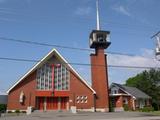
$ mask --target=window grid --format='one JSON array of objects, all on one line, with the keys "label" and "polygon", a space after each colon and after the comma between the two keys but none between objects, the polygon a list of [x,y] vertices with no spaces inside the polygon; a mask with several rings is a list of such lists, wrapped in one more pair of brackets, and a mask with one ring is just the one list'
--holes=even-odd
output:
[{"label": "window grid", "polygon": [[[69,70],[63,65],[56,66],[55,64],[54,69],[54,90],[58,91],[62,91],[69,90],[69,81],[70,77]],[[52,67],[49,65],[46,64],[44,65],[40,68],[37,71],[37,90],[52,90]]]},{"label": "window grid", "polygon": [[80,104],[84,104],[85,102],[85,105],[88,101],[88,97],[86,96],[77,96],[76,99],[77,104],[82,103]]}]

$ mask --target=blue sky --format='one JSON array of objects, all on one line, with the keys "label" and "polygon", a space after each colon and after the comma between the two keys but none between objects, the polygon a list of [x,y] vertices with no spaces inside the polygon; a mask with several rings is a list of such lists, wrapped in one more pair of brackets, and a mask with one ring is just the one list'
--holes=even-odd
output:
[{"label": "blue sky", "polygon": [[[84,48],[89,48],[88,37],[92,29],[96,29],[96,23],[95,0],[0,0],[0,37],[5,37],[40,42],[45,42],[45,43]],[[101,25],[102,29],[111,31],[111,45],[107,51],[133,54],[138,55],[133,57],[108,54],[108,63],[112,65],[147,66],[157,66],[158,62],[154,60],[142,58],[141,55],[153,58],[154,56],[153,50],[155,46],[154,41],[150,37],[155,33],[159,31],[160,22],[160,15],[158,14],[160,2],[159,0],[100,0],[100,7]],[[36,46],[18,43],[4,41],[0,40],[0,57],[7,57],[29,59],[40,59],[52,49],[52,47]],[[31,68],[36,63],[21,62],[17,62],[0,60],[0,91],[5,91],[17,80]],[[109,68],[109,83],[113,82],[124,83],[127,78],[133,76],[142,71],[139,69],[131,69]],[[69,62],[78,63],[89,63],[90,61],[89,54],[91,53],[87,51],[75,51],[66,49],[56,48]],[[90,81],[90,68],[86,66],[73,66],[89,83]]]}]

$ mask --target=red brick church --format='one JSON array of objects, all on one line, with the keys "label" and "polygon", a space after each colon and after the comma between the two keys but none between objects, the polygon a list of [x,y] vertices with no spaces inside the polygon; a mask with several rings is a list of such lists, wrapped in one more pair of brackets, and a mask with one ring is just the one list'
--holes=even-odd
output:
[{"label": "red brick church", "polygon": [[108,77],[107,62],[106,55],[104,51],[110,44],[108,39],[110,32],[108,31],[104,31],[100,30],[99,14],[98,5],[98,0],[97,1],[97,30],[93,30],[90,35],[89,39],[90,43],[90,48],[95,49],[95,53],[90,55],[91,63],[91,67],[92,85],[90,86],[77,72],[65,59],[58,51],[54,49],[51,51],[44,57],[23,76],[7,91],[8,95],[8,111],[13,110],[17,110],[17,109],[22,111],[27,110],[28,106],[38,110],[69,110],[73,107],[78,110],[91,111],[109,111],[109,102]]},{"label": "red brick church", "polygon": [[[106,56],[104,53],[104,48],[98,47],[95,54],[91,54],[91,60],[92,68],[91,66],[92,76],[92,87],[91,87],[61,55],[55,48],[51,51],[34,66],[23,76],[7,91],[8,95],[8,110],[15,110],[17,109],[22,110],[26,110],[28,106],[32,106],[34,109],[41,110],[69,110],[72,106],[76,106],[77,109],[88,111],[95,111],[93,110],[102,111],[108,111],[108,85],[107,80],[108,82],[106,63]],[[91,35],[91,39],[96,39],[92,37],[95,34],[105,35],[105,32],[93,31]],[[93,42],[92,47],[96,46],[101,44]],[[95,66],[99,64],[104,66]],[[104,42],[102,45],[103,46]]]},{"label": "red brick church", "polygon": [[[90,55],[91,65],[91,86],[87,83],[60,53],[55,49],[52,50],[35,65],[24,75],[7,91],[8,95],[8,99],[7,110],[9,111],[13,111],[17,110],[24,111],[31,107],[37,110],[42,110],[46,111],[51,110],[69,110],[73,108],[77,110],[90,111],[100,111],[105,112],[109,111],[109,95],[112,103],[115,108],[115,111],[123,111],[123,105],[128,104],[130,108],[134,110],[138,107],[142,108],[142,107],[146,105],[150,105],[149,101],[151,98],[140,91],[134,88],[125,87],[117,84],[112,85],[111,89],[111,93],[109,94],[108,80],[107,59],[106,55],[104,51],[110,46],[109,37],[110,31],[104,31],[100,30],[100,26],[98,4],[98,0],[97,1],[97,30],[93,30],[90,35],[89,39],[90,43],[90,48],[95,49],[95,53]],[[131,91],[136,91],[137,95],[136,94]]]},{"label": "red brick church", "polygon": [[110,43],[107,40],[107,36],[109,32],[97,30],[93,30],[90,36],[90,47],[95,49],[95,53],[91,55],[91,68],[92,82],[92,86],[89,85],[77,72],[65,59],[55,48],[51,51],[44,57],[34,66],[23,76],[7,91],[8,95],[8,111],[12,110],[16,110],[18,109],[22,111],[27,109],[27,107],[32,107],[38,110],[70,110],[71,106],[75,106],[77,110],[92,111],[108,111],[109,105],[108,83],[107,66],[106,56],[103,50],[108,47]]},{"label": "red brick church", "polygon": [[94,105],[93,100],[95,92],[96,93],[86,82],[73,68],[60,54],[57,50],[54,49],[50,52],[39,62],[29,71],[16,82],[8,91],[8,110],[15,110],[17,109],[22,110],[26,110],[28,106],[31,106],[36,109],[41,110],[69,110],[71,106],[77,106],[77,109],[92,109]]}]

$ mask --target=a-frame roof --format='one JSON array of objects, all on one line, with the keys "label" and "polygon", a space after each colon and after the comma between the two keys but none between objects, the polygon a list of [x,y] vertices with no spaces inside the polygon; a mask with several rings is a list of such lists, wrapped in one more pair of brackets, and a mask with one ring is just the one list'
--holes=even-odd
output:
[{"label": "a-frame roof", "polygon": [[111,87],[112,86],[116,86],[128,94],[136,98],[138,98],[141,99],[139,98],[146,99],[150,99],[151,97],[137,88],[135,87],[131,87],[119,84],[115,83],[112,83]]},{"label": "a-frame roof", "polygon": [[7,94],[8,93],[17,85],[28,76],[32,73],[40,66],[44,63],[50,58],[54,55],[58,58],[63,62],[67,65],[66,66],[70,68],[80,79],[93,93],[94,94],[96,94],[95,90],[93,90],[93,89],[80,75],[67,61],[56,49],[53,49],[44,57],[36,64],[24,75],[12,86],[7,90]]}]

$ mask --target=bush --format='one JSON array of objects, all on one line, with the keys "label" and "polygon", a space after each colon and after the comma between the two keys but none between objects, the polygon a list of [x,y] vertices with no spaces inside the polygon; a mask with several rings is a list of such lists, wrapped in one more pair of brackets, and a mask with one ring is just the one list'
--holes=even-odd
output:
[{"label": "bush", "polygon": [[124,111],[129,111],[129,107],[128,104],[125,104],[123,105]]},{"label": "bush", "polygon": [[3,104],[0,104],[0,111],[2,112],[6,111],[7,106]]},{"label": "bush", "polygon": [[152,102],[152,105],[155,111],[158,111],[159,109],[159,105],[158,104],[154,102],[153,104]]},{"label": "bush", "polygon": [[12,111],[8,111],[8,113],[12,113]]},{"label": "bush", "polygon": [[20,110],[16,109],[18,110],[15,110],[15,113],[20,113]]},{"label": "bush", "polygon": [[114,112],[114,107],[111,100],[110,99],[109,106],[109,112]]},{"label": "bush", "polygon": [[154,111],[154,108],[152,107],[145,107],[141,109],[140,110],[140,111],[145,112],[150,112]]}]

